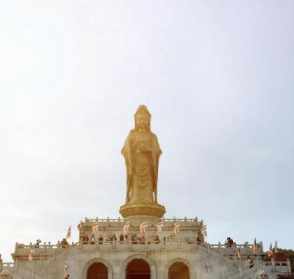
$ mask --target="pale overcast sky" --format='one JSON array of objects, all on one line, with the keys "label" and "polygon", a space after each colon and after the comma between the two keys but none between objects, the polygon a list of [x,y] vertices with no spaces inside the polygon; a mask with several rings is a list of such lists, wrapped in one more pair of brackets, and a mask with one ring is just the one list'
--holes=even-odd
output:
[{"label": "pale overcast sky", "polygon": [[28,243],[37,239],[55,242],[64,237],[68,226],[73,225],[74,240],[77,240],[77,225],[83,217],[119,217],[118,208],[124,202],[125,186],[125,167],[120,151],[127,134],[133,126],[133,115],[139,104],[147,104],[152,114],[152,129],[157,134],[162,150],[159,178],[159,199],[166,207],[168,217],[200,217],[208,225],[208,242],[224,241],[228,235],[238,242],[264,241],[266,249],[271,241],[278,240],[281,247],[294,249],[294,132],[294,0],[212,1],[167,1],[25,0],[2,1],[0,9],[0,171],[0,225],[0,253],[8,260],[16,242]]}]

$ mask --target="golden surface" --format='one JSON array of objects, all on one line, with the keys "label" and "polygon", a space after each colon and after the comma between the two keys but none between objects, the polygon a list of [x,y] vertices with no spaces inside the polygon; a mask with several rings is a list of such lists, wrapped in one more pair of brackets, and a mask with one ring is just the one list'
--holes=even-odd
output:
[{"label": "golden surface", "polygon": [[164,215],[165,211],[165,207],[158,204],[127,204],[120,207],[120,212],[123,217],[128,217],[141,215],[144,216],[152,216],[161,218]]},{"label": "golden surface", "polygon": [[135,215],[144,215],[162,217],[165,212],[165,208],[157,203],[157,184],[158,176],[159,158],[161,154],[161,150],[157,138],[155,134],[151,132],[150,125],[151,115],[145,105],[140,105],[135,115],[135,128],[130,131],[122,150],[122,154],[125,159],[127,178],[127,182],[126,203],[121,207],[120,212],[124,218]]}]

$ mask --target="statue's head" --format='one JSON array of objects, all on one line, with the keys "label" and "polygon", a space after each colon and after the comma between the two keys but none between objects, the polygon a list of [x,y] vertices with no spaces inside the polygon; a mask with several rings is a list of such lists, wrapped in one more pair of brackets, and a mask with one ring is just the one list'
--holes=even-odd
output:
[{"label": "statue's head", "polygon": [[146,106],[144,105],[140,105],[135,114],[135,129],[144,130],[150,130],[150,125],[151,115],[148,110]]}]

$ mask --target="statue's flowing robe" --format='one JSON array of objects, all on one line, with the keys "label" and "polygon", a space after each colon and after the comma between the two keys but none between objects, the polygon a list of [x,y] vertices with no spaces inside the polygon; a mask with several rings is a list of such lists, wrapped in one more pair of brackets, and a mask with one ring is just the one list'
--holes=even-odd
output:
[{"label": "statue's flowing robe", "polygon": [[131,196],[134,191],[134,187],[136,187],[134,177],[135,173],[134,170],[136,162],[135,158],[137,150],[137,146],[142,142],[142,137],[145,141],[143,142],[148,142],[148,152],[151,156],[147,158],[149,167],[151,169],[150,178],[152,182],[152,190],[156,198],[157,190],[157,183],[158,175],[159,159],[161,151],[156,135],[149,131],[147,132],[139,132],[133,129],[129,134],[126,140],[123,148],[122,153],[125,159],[127,171],[127,197],[126,199],[129,203]]}]

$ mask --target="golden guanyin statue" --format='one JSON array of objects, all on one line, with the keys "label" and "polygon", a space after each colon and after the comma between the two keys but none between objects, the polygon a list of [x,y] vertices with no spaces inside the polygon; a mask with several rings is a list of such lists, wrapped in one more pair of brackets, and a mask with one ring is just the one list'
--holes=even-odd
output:
[{"label": "golden guanyin statue", "polygon": [[162,216],[165,211],[164,207],[160,206],[157,201],[157,184],[158,178],[159,158],[161,154],[161,150],[157,138],[155,134],[151,132],[150,124],[151,116],[146,106],[140,105],[135,114],[135,128],[131,130],[122,149],[122,153],[125,159],[127,174],[127,181],[126,204],[120,208],[123,216],[138,215],[151,215]]},{"label": "golden guanyin statue", "polygon": [[131,130],[127,138],[124,146],[122,150],[122,153],[125,159],[127,171],[127,186],[126,203],[139,203],[137,202],[150,203],[157,202],[157,189],[158,167],[159,159],[161,152],[156,135],[151,132],[150,127],[150,120],[151,116],[146,107],[142,105],[138,109],[135,115],[135,129]]}]

